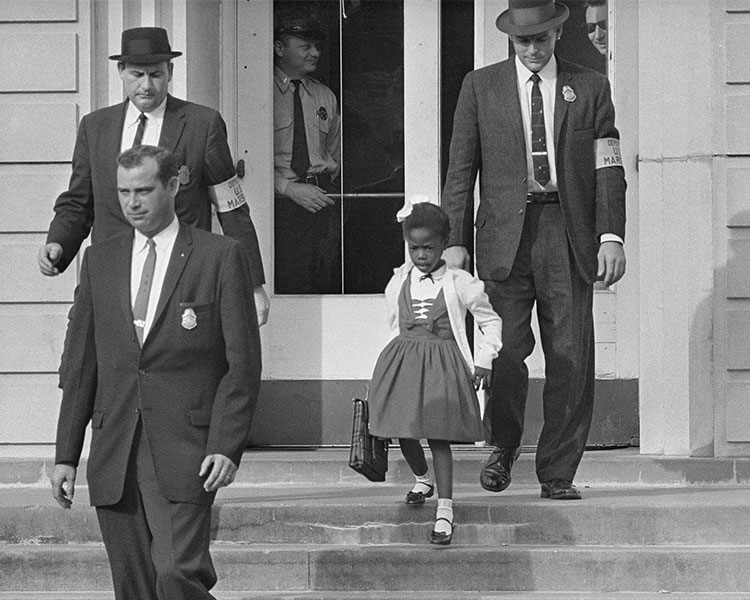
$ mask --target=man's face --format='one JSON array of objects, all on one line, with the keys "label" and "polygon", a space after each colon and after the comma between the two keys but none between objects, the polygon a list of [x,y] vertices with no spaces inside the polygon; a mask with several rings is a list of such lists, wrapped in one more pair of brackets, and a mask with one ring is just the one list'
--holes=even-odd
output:
[{"label": "man's face", "polygon": [[118,166],[117,175],[118,197],[124,215],[132,226],[148,237],[152,237],[164,229],[172,222],[174,215],[174,204],[179,185],[177,177],[172,178],[165,187],[158,177],[158,164],[154,158],[146,157],[140,165],[128,170]]},{"label": "man's face", "polygon": [[589,6],[586,10],[586,23],[588,36],[591,42],[594,46],[601,54],[606,55],[607,51],[608,34],[607,29],[607,8],[605,4],[598,6]]},{"label": "man's face", "polygon": [[161,104],[168,94],[168,85],[172,78],[172,62],[164,61],[159,63],[138,65],[138,64],[127,63],[123,66],[118,68],[120,76],[124,84],[126,92],[131,102],[142,112],[151,112]]},{"label": "man's face", "polygon": [[542,33],[531,36],[518,36],[514,35],[510,36],[516,54],[519,58],[524,66],[533,72],[537,72],[543,68],[549,61],[554,53],[556,43],[561,32],[561,28],[555,28]]},{"label": "man's face", "polygon": [[274,42],[274,49],[277,66],[292,79],[297,79],[314,72],[316,70],[318,61],[321,55],[321,50],[318,42],[289,35]]}]

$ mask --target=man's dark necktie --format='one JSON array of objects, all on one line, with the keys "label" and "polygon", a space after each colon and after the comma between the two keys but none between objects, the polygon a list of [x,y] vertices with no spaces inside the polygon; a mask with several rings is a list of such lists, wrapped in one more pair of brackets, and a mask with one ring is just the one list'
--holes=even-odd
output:
[{"label": "man's dark necktie", "polygon": [[139,121],[136,132],[132,147],[141,146],[145,130],[147,119],[146,115],[142,112],[139,117]]},{"label": "man's dark necktie", "polygon": [[150,293],[155,269],[156,257],[155,243],[153,239],[149,238],[147,244],[149,248],[147,256],[143,266],[140,283],[136,296],[133,308],[133,313],[134,323],[139,343],[142,348],[144,339],[144,331]]},{"label": "man's dark necktie", "polygon": [[541,186],[545,186],[549,182],[550,176],[550,170],[547,149],[543,99],[539,85],[540,78],[537,73],[533,73],[531,77],[533,84],[531,94],[531,121],[532,155],[534,171],[534,178]]},{"label": "man's dark necktie", "polygon": [[306,138],[304,115],[300,96],[301,80],[297,79],[291,81],[294,86],[294,111],[293,142],[291,164],[291,168],[299,178],[304,180],[310,165],[308,149]]}]

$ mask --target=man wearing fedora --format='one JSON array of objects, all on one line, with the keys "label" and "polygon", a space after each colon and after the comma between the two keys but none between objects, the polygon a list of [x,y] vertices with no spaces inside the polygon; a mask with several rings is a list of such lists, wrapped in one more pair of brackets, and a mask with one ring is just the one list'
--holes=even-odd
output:
[{"label": "man wearing fedora", "polygon": [[115,61],[127,95],[123,103],[95,111],[81,119],[75,146],[69,188],[57,198],[46,242],[38,251],[39,268],[44,275],[53,276],[63,272],[73,260],[85,238],[92,232],[92,244],[106,240],[130,229],[119,206],[116,179],[116,158],[121,151],[140,144],[159,146],[170,150],[178,160],[180,189],[176,199],[176,213],[181,221],[204,230],[211,230],[212,207],[216,210],[223,232],[241,243],[249,260],[257,314],[261,325],[267,320],[268,299],[263,287],[265,280],[256,232],[240,182],[237,178],[227,140],[226,126],[218,111],[173,97],[167,92],[173,71],[172,59],[183,53],[171,50],[166,30],[155,27],[140,27],[126,30],[122,34],[121,53],[108,57]]},{"label": "man wearing fedora", "polygon": [[324,294],[341,292],[341,236],[340,203],[326,194],[339,191],[337,180],[340,170],[340,117],[337,99],[332,90],[313,76],[321,55],[321,44],[325,37],[315,13],[293,9],[279,9],[275,17],[274,40],[274,169],[275,191],[275,292],[283,294]]},{"label": "man wearing fedora", "polygon": [[[486,417],[490,427],[493,450],[480,475],[481,486],[496,493],[509,487],[511,468],[520,451],[528,386],[528,369],[525,363],[535,344],[530,322],[535,303],[546,365],[543,398],[544,423],[536,452],[536,471],[544,499],[579,499],[581,495],[573,482],[587,440],[594,402],[594,339],[592,307],[594,281],[612,285],[624,275],[625,183],[609,83],[603,75],[557,58],[553,53],[569,11],[565,5],[549,0],[509,0],[509,8],[498,16],[495,26],[510,37],[516,56],[467,74],[456,107],[448,171],[441,201],[451,220],[451,240],[444,259],[452,266],[467,267],[475,232],[476,268],[496,311],[503,320],[503,347],[493,366],[493,376]],[[480,200],[475,217],[473,194],[477,172],[480,179]]]}]

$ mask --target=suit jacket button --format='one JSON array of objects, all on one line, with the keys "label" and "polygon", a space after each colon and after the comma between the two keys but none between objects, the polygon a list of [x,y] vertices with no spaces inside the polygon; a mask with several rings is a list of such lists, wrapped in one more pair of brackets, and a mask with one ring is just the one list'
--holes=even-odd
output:
[{"label": "suit jacket button", "polygon": [[138,408],[135,409],[135,414],[139,414],[140,413],[140,409]]},{"label": "suit jacket button", "polygon": [[139,375],[143,376],[147,375],[146,374],[145,370],[141,369],[138,370]]},{"label": "suit jacket button", "polygon": [[523,209],[519,209],[518,214],[520,215],[524,213]]}]

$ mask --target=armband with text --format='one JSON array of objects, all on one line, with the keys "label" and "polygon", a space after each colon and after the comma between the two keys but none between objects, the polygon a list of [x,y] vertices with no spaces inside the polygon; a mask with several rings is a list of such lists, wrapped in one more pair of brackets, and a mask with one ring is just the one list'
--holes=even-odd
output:
[{"label": "armband with text", "polygon": [[208,191],[212,202],[215,207],[217,212],[227,212],[235,209],[247,203],[245,195],[242,188],[240,178],[235,176],[224,182],[210,187],[209,186]]},{"label": "armband with text", "polygon": [[611,167],[622,167],[623,165],[620,149],[620,140],[616,138],[601,138],[595,140],[595,147],[596,169]]}]

